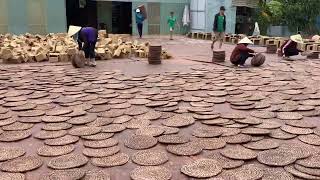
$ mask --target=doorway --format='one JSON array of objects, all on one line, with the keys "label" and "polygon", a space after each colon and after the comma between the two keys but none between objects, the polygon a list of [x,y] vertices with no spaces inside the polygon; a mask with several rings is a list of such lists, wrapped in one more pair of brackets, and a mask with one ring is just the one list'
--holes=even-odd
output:
[{"label": "doorway", "polygon": [[112,33],[117,34],[132,34],[132,3],[130,2],[118,2],[114,1],[116,2],[112,2]]},{"label": "doorway", "polygon": [[253,19],[254,9],[247,7],[239,7],[238,5],[236,13],[237,20],[236,18],[236,28],[235,33],[238,34],[244,34],[251,35],[254,29],[254,24]]},{"label": "doorway", "polygon": [[81,26],[82,27],[89,26],[97,28],[97,3],[96,1],[86,0],[66,0],[66,7],[67,23],[68,27],[71,25]]}]

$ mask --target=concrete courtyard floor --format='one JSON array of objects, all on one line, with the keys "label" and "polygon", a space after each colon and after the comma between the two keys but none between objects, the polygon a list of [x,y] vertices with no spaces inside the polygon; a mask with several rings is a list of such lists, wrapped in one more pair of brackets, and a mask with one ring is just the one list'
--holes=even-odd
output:
[{"label": "concrete courtyard floor", "polygon": [[[181,180],[193,179],[232,180],[262,179],[267,180],[320,179],[320,88],[320,62],[316,60],[299,60],[291,62],[283,61],[273,54],[266,54],[267,60],[263,67],[256,68],[250,67],[241,69],[231,66],[228,60],[222,65],[210,63],[212,56],[210,41],[196,40],[178,36],[173,42],[164,37],[151,36],[141,40],[162,45],[175,58],[162,61],[162,65],[149,65],[146,60],[134,58],[99,61],[96,68],[75,69],[68,63],[42,63],[0,66],[0,179],[60,179],[64,180],[79,179],[100,179],[123,180],[131,179],[148,180],[160,180],[164,179]],[[234,45],[223,44],[223,48],[229,57]],[[265,52],[265,47],[251,47],[258,52]]]}]

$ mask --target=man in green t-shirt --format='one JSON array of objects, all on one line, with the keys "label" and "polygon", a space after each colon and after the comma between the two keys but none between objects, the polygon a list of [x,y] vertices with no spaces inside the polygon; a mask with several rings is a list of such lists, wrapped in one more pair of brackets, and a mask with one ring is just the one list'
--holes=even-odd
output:
[{"label": "man in green t-shirt", "polygon": [[211,49],[214,49],[214,45],[216,41],[220,41],[219,48],[221,49],[224,37],[225,36],[226,24],[225,7],[223,6],[220,7],[220,11],[219,13],[215,15],[214,21],[213,32],[213,41],[211,47]]},{"label": "man in green t-shirt", "polygon": [[173,40],[173,33],[175,26],[177,20],[175,16],[174,18],[174,12],[170,12],[170,16],[168,17],[167,22],[169,26],[170,32],[170,40]]}]

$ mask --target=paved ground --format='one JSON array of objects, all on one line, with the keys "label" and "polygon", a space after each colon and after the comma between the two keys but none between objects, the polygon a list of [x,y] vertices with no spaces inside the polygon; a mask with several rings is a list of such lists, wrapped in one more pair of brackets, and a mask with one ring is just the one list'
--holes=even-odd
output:
[{"label": "paved ground", "polygon": [[[74,69],[70,64],[51,64],[47,63],[18,65],[1,65],[0,70],[1,95],[0,120],[1,131],[0,138],[0,177],[10,177],[4,171],[24,173],[26,179],[78,179],[86,175],[86,179],[94,179],[94,175],[114,180],[137,179],[172,179],[176,180],[191,179],[198,177],[217,179],[315,179],[320,178],[320,125],[318,117],[320,113],[319,71],[320,65],[318,61],[281,62],[275,55],[267,55],[267,62],[263,67],[241,69],[196,61],[211,62],[210,42],[179,37],[174,41],[150,37],[145,39],[154,43],[161,43],[173,55],[175,59],[164,60],[162,65],[148,65],[146,60],[128,59],[121,59],[99,62],[97,68]],[[22,174],[10,174],[11,179],[24,179]],[[224,44],[224,48],[229,56],[233,46]],[[263,47],[253,47],[258,51],[265,51]],[[58,169],[74,169],[70,171],[58,171]],[[150,167],[141,165],[155,165]]]}]

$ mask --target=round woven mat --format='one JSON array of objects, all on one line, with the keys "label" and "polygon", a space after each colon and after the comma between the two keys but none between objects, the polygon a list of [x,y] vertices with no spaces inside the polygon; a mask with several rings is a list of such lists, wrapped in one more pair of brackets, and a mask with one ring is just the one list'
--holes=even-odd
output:
[{"label": "round woven mat", "polygon": [[48,173],[47,177],[49,178],[47,178],[48,180],[51,179],[80,179],[84,177],[86,173],[81,169],[71,169],[69,170],[56,170],[49,173]]},{"label": "round woven mat", "polygon": [[220,153],[224,156],[228,158],[239,160],[246,160],[255,159],[257,157],[257,153],[256,152],[246,148],[240,145],[235,145],[237,146],[231,146],[227,147],[220,151]]},{"label": "round woven mat", "polygon": [[186,143],[190,141],[189,138],[183,135],[177,134],[172,134],[168,135],[164,135],[160,136],[157,138],[160,143],[167,144],[182,144]]},{"label": "round woven mat", "polygon": [[0,165],[0,169],[3,171],[10,172],[24,172],[31,171],[38,168],[42,166],[43,162],[42,161],[39,157],[33,156],[25,156],[23,157],[19,157],[15,159],[8,161],[5,162]]},{"label": "round woven mat", "polygon": [[72,112],[73,111],[72,109],[62,108],[57,108],[50,110],[45,113],[47,116],[55,116],[64,115]]},{"label": "round woven mat", "polygon": [[154,166],[148,166],[146,167],[138,167],[134,169],[134,170],[130,172],[130,177],[134,180],[143,180],[141,179],[150,180],[167,180],[171,179],[172,176],[170,171],[168,169],[164,167]]},{"label": "round woven mat", "polygon": [[312,168],[320,168],[320,154],[313,154],[313,155],[305,159],[300,160],[299,159],[296,163],[305,167]]},{"label": "round woven mat", "polygon": [[266,135],[271,133],[271,131],[267,129],[253,128],[249,127],[249,128],[242,129],[241,132],[241,133],[245,134],[254,135]]},{"label": "round woven mat", "polygon": [[102,170],[89,170],[91,171],[87,171],[85,174],[85,175],[84,179],[87,180],[111,180],[111,175],[108,173]]},{"label": "round woven mat", "polygon": [[54,116],[43,116],[42,119],[43,122],[52,123],[64,122],[69,120],[70,119],[72,118],[70,117]]},{"label": "round woven mat", "polygon": [[45,124],[42,128],[43,130],[52,131],[56,131],[69,129],[73,126],[72,125],[67,123],[61,122],[63,123],[49,123]]},{"label": "round woven mat", "polygon": [[158,150],[145,150],[137,152],[136,153],[132,155],[132,161],[137,164],[139,165],[148,166],[155,166],[160,165],[166,163],[169,159],[166,152]]},{"label": "round woven mat", "polygon": [[126,154],[122,153],[118,153],[116,154],[111,156],[99,158],[92,158],[91,161],[94,166],[103,167],[109,167],[120,166],[126,164],[129,160],[129,156]]},{"label": "round woven mat", "polygon": [[313,130],[308,128],[303,128],[295,127],[287,125],[283,125],[282,127],[281,125],[281,130],[285,131],[286,132],[291,134],[302,135],[312,134],[313,132]]},{"label": "round woven mat", "polygon": [[85,125],[90,126],[99,127],[108,125],[112,123],[113,123],[114,120],[112,118],[108,118],[100,117],[95,120]]},{"label": "round woven mat", "polygon": [[98,141],[84,141],[83,144],[85,147],[94,148],[106,148],[114,146],[118,144],[119,142],[119,141],[113,138],[111,138],[107,139]]},{"label": "round woven mat", "polygon": [[201,153],[203,149],[202,148],[198,143],[192,142],[188,142],[188,143],[176,145],[169,145],[166,147],[167,151],[173,154],[181,156],[190,156],[195,155]]},{"label": "round woven mat", "polygon": [[102,132],[109,133],[114,133],[123,131],[127,128],[123,125],[121,124],[110,124],[102,127]]},{"label": "round woven mat", "polygon": [[6,146],[2,146],[1,148],[0,146],[0,162],[5,161],[16,158],[22,156],[26,153],[24,149],[17,147]]},{"label": "round woven mat", "polygon": [[40,131],[32,136],[35,138],[44,140],[42,139],[52,139],[61,137],[66,135],[67,133],[67,131],[66,130],[52,131],[40,130],[42,131]]},{"label": "round woven mat", "polygon": [[295,112],[278,112],[277,114],[277,118],[281,119],[282,120],[299,120],[303,118],[304,117],[300,114]]},{"label": "round woven mat", "polygon": [[318,126],[316,125],[315,124],[308,121],[300,120],[302,121],[287,121],[285,122],[286,124],[294,127],[307,128],[315,128]]},{"label": "round woven mat", "polygon": [[71,153],[76,148],[72,145],[58,146],[51,146],[45,145],[37,149],[37,154],[41,156],[50,157],[59,156]]},{"label": "round woven mat", "polygon": [[285,140],[294,138],[298,135],[291,134],[281,130],[282,129],[275,129],[277,130],[272,130],[270,134],[268,135],[271,137],[277,139],[283,139]]},{"label": "round woven mat", "polygon": [[223,139],[219,138],[198,138],[192,141],[199,144],[198,145],[204,149],[205,150],[213,150],[220,149],[226,146],[226,142]]},{"label": "round woven mat", "polygon": [[216,160],[212,159],[200,159],[198,160],[197,160],[192,163],[182,166],[181,171],[184,174],[191,177],[200,178],[207,178],[215,176],[221,172],[222,171],[222,167]]},{"label": "round woven mat", "polygon": [[170,127],[181,127],[188,126],[194,123],[195,123],[195,121],[193,117],[189,115],[181,114],[182,115],[179,114],[175,115],[174,116],[167,119],[162,122],[163,125]]},{"label": "round woven mat", "polygon": [[223,137],[224,140],[229,144],[238,144],[250,142],[252,140],[252,136],[244,134],[238,134],[236,135]]},{"label": "round woven mat", "polygon": [[82,136],[93,135],[98,133],[102,130],[101,129],[100,127],[89,127],[85,126],[83,127],[78,127],[70,129],[68,133],[71,135],[78,136]]},{"label": "round woven mat", "polygon": [[152,147],[156,145],[157,143],[157,139],[151,136],[139,135],[134,135],[126,139],[125,143],[124,143],[126,147],[131,148],[129,149],[134,149],[138,150],[147,149]]},{"label": "round woven mat", "polygon": [[246,144],[243,145],[244,147],[255,150],[264,150],[273,149],[279,147],[279,142],[273,139],[262,139],[262,140],[254,142],[250,142]]},{"label": "round woven mat", "polygon": [[129,121],[133,119],[132,117],[127,115],[122,115],[124,116],[120,116],[118,117],[113,119],[113,123],[117,124],[121,124]]},{"label": "round woven mat", "polygon": [[258,118],[265,119],[269,119],[277,117],[275,116],[277,115],[273,112],[267,111],[254,111],[249,114],[252,116]]},{"label": "round woven mat", "polygon": [[26,130],[30,129],[35,125],[31,123],[26,123],[16,122],[9,125],[3,126],[2,125],[2,130],[9,131],[13,131]]},{"label": "round woven mat", "polygon": [[125,111],[126,110],[120,109],[111,109],[111,110],[103,112],[100,113],[99,116],[109,118],[113,118],[118,117],[124,115]]},{"label": "round woven mat", "polygon": [[114,133],[97,133],[97,134],[85,136],[81,136],[82,139],[89,140],[104,140],[114,136]]},{"label": "round woven mat", "polygon": [[234,121],[239,123],[253,125],[257,125],[262,123],[262,120],[257,118],[251,117],[244,119],[234,119]]},{"label": "round woven mat", "polygon": [[125,110],[125,114],[127,115],[134,116],[144,114],[148,112],[149,110],[149,109],[143,106],[133,106]]},{"label": "round woven mat", "polygon": [[79,167],[84,165],[87,164],[88,160],[88,158],[80,154],[77,154],[74,153],[70,154],[57,157],[54,158],[49,161],[47,165],[51,168],[54,169],[69,169]]},{"label": "round woven mat", "polygon": [[295,164],[294,167],[295,169],[301,172],[311,175],[320,177],[320,168],[310,168],[302,166],[298,164]]},{"label": "round woven mat", "polygon": [[4,119],[0,121],[0,126],[3,126],[15,123],[18,119],[19,118],[7,118],[9,119]]},{"label": "round woven mat", "polygon": [[0,175],[1,179],[6,180],[25,180],[25,175],[21,173],[12,173],[4,172],[0,172]]},{"label": "round woven mat", "polygon": [[56,146],[62,146],[72,144],[78,142],[79,138],[80,137],[75,136],[67,135],[64,136],[59,138],[53,139],[47,139],[43,142],[47,145]]},{"label": "round woven mat", "polygon": [[136,130],[135,134],[138,135],[143,135],[152,136],[154,137],[162,135],[165,131],[165,129],[160,126],[146,126],[148,127],[144,127]]},{"label": "round woven mat", "polygon": [[279,167],[277,168],[266,168],[262,169],[264,170],[264,175],[262,179],[263,180],[273,180],[277,179],[282,180],[293,180],[295,179],[293,175],[288,172],[283,169],[285,168],[281,168]]},{"label": "round woven mat", "polygon": [[261,152],[258,153],[258,158],[257,158],[260,163],[271,166],[281,166],[283,167],[293,163],[297,160],[297,155],[296,157],[293,153],[284,151],[283,150],[279,150],[275,149],[277,150],[269,150]]},{"label": "round woven mat", "polygon": [[113,155],[119,152],[120,151],[120,147],[118,146],[111,146],[113,147],[103,148],[97,148],[99,149],[91,148],[85,148],[83,149],[83,153],[85,156],[92,157],[97,157],[97,158],[101,157],[105,157]]},{"label": "round woven mat", "polygon": [[320,136],[314,134],[310,134],[308,135],[302,135],[298,136],[298,139],[303,142],[311,145],[320,146]]},{"label": "round woven mat", "polygon": [[304,173],[296,169],[295,168],[293,165],[289,165],[289,166],[284,167],[285,170],[295,176],[300,178],[312,180],[316,180],[320,178],[318,176],[314,176],[306,173]]},{"label": "round woven mat", "polygon": [[268,129],[276,129],[280,127],[281,127],[282,124],[274,120],[266,120],[268,121],[263,121],[262,124],[256,125],[255,128]]},{"label": "round woven mat", "polygon": [[5,142],[12,142],[22,140],[27,138],[31,136],[32,135],[32,131],[30,130],[24,130],[22,131],[4,131],[4,132],[0,134],[0,141]]},{"label": "round woven mat", "polygon": [[223,132],[221,128],[212,127],[202,126],[194,130],[193,131],[192,135],[196,137],[203,138],[210,138],[217,137],[223,134]]},{"label": "round woven mat", "polygon": [[259,165],[253,164],[246,164],[239,168],[231,170],[232,174],[237,178],[235,179],[244,179],[242,180],[248,179],[253,180],[257,180],[262,178],[264,174],[263,170]]},{"label": "round woven mat", "polygon": [[219,165],[221,165],[223,169],[231,169],[239,167],[243,165],[244,163],[244,161],[242,160],[236,160],[230,159],[221,155],[219,152],[212,152],[206,156],[206,158],[213,159],[217,161]]}]

